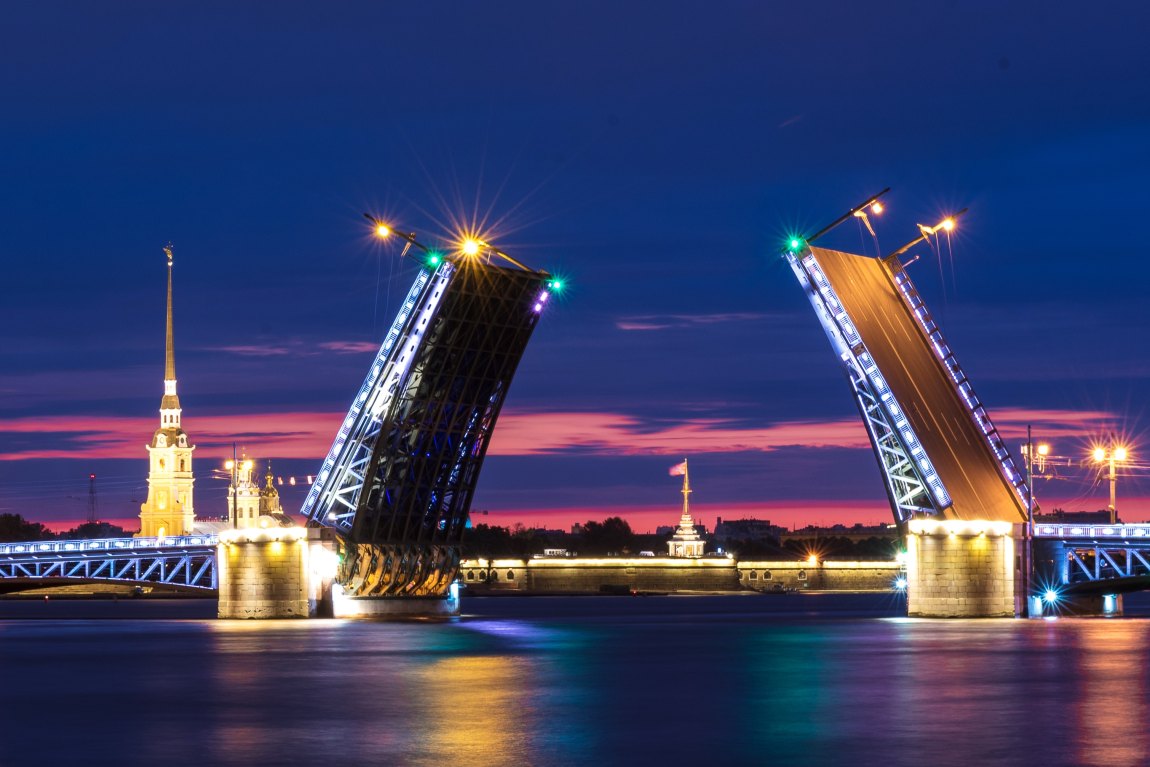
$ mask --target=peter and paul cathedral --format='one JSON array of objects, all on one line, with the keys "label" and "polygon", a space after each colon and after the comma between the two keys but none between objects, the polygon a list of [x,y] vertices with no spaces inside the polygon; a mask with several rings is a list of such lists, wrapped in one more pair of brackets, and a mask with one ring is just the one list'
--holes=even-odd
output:
[{"label": "peter and paul cathedral", "polygon": [[183,536],[192,533],[194,519],[192,455],[194,450],[181,426],[181,405],[178,397],[174,358],[172,284],[173,251],[170,245],[164,248],[168,261],[164,392],[160,407],[160,424],[146,448],[149,455],[148,493],[146,502],[141,505],[139,537]]}]

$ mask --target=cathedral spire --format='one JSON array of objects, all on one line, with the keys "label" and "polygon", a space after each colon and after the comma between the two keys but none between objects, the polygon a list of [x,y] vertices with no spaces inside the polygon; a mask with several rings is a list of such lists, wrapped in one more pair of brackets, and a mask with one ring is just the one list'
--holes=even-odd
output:
[{"label": "cathedral spire", "polygon": [[[164,395],[161,405],[161,410],[180,411],[180,405],[177,393],[174,354],[173,311],[172,288],[173,247],[170,243],[163,248],[168,260],[167,298],[166,311],[166,333]],[[175,418],[178,426],[178,411]]]},{"label": "cathedral spire", "polygon": [[168,259],[167,301],[166,324],[166,346],[165,369],[165,380],[175,380],[174,346],[173,333],[172,286],[173,248],[170,242],[164,249]]}]

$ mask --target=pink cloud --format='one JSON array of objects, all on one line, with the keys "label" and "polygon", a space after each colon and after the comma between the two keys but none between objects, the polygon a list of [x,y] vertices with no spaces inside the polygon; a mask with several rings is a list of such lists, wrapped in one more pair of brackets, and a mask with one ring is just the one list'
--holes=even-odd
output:
[{"label": "pink cloud", "polygon": [[686,451],[693,454],[773,450],[787,446],[864,448],[868,446],[865,430],[857,419],[845,419],[822,422],[788,422],[762,427],[742,427],[733,420],[694,418],[653,426],[633,416],[607,412],[576,412],[520,413],[512,411],[500,417],[489,452],[496,455],[545,455],[570,450],[603,455],[679,455]]},{"label": "pink cloud", "polygon": [[688,315],[675,314],[671,315],[647,315],[623,317],[616,321],[616,327],[621,330],[628,331],[647,331],[708,325],[722,323],[751,321],[766,318],[767,314],[751,312],[731,312],[723,313]]},{"label": "pink cloud", "polygon": [[331,341],[318,344],[320,348],[342,354],[369,353],[374,353],[378,351],[380,347],[379,343],[368,341]]},{"label": "pink cloud", "polygon": [[[199,446],[197,457],[222,457],[229,453],[234,440],[242,447],[246,440],[259,447],[261,454],[284,458],[305,458],[319,461],[326,454],[343,413],[295,412],[234,415],[196,416],[184,419],[183,425],[193,443]],[[144,447],[159,424],[157,417],[48,416],[0,420],[0,435],[52,435],[56,446],[0,452],[0,460],[79,458],[111,459],[140,458],[145,454]]]},{"label": "pink cloud", "polygon": [[1027,425],[1032,425],[1035,439],[1047,440],[1062,437],[1076,438],[1085,440],[1096,433],[1113,431],[1122,418],[1116,414],[1104,411],[1075,411],[1044,409],[1006,408],[989,412],[990,416],[1003,438],[1011,440],[1025,440]]},{"label": "pink cloud", "polygon": [[380,343],[369,341],[358,341],[338,340],[315,343],[298,339],[294,339],[287,342],[273,345],[233,345],[211,348],[211,350],[241,356],[255,357],[294,356],[301,357],[314,356],[323,352],[330,352],[338,354],[356,354],[377,352]]},{"label": "pink cloud", "polygon": [[[816,421],[791,421],[753,427],[732,419],[690,418],[651,423],[632,415],[610,412],[521,412],[510,410],[501,415],[489,451],[494,456],[540,456],[571,452],[594,455],[669,455],[742,452],[749,451],[768,452],[787,447],[869,449],[866,432],[857,418]],[[286,458],[323,459],[344,413],[301,411],[297,412],[190,416],[183,423],[193,443],[201,446],[198,455],[223,454],[233,442],[258,444],[262,454]],[[158,424],[156,417],[80,416],[50,416],[0,419],[0,435],[42,435],[36,442],[45,443],[51,434],[54,444],[0,452],[1,460],[61,458],[138,458]],[[1082,441],[1115,422],[1115,415],[1100,411],[1073,411],[1008,409],[991,414],[1004,437],[1012,442],[1025,438],[1025,424],[1032,423],[1043,440],[1076,438]]]},{"label": "pink cloud", "polygon": [[[780,500],[776,501],[724,503],[692,503],[691,509],[694,519],[712,531],[717,520],[763,519],[784,527],[801,527],[811,524],[820,525],[845,524],[888,524],[894,522],[889,506],[883,501],[853,500]],[[625,518],[636,532],[653,533],[658,527],[678,524],[681,507],[671,502],[664,506],[605,506],[601,505],[556,508],[544,507],[510,510],[492,510],[484,514],[473,512],[472,523],[506,526],[540,527],[569,530],[573,524],[615,516]]]},{"label": "pink cloud", "polygon": [[254,356],[258,357],[275,356],[285,356],[293,353],[293,350],[285,346],[257,345],[235,345],[231,346],[216,347],[211,350],[243,356]]}]

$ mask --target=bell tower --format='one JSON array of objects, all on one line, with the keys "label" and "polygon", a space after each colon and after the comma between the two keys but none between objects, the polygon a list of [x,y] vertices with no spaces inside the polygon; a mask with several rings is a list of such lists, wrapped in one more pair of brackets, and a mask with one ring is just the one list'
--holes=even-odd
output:
[{"label": "bell tower", "polygon": [[179,536],[191,534],[194,521],[192,455],[194,447],[189,445],[187,436],[181,426],[181,408],[178,396],[174,359],[172,285],[173,250],[170,244],[164,248],[168,264],[164,392],[160,407],[160,424],[146,448],[149,455],[148,495],[140,513],[141,528],[138,537]]}]

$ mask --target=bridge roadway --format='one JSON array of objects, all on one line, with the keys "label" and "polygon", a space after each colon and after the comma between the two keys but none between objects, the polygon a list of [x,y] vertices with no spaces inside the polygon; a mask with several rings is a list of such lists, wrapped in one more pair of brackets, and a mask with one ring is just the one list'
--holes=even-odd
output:
[{"label": "bridge roadway", "polygon": [[1068,592],[1089,593],[1117,593],[1150,589],[1150,524],[1053,524],[1039,523],[1034,526],[1035,568],[1039,580]]},{"label": "bridge roadway", "polygon": [[215,535],[206,534],[176,537],[38,541],[0,543],[0,584],[18,582],[22,584],[47,581],[55,585],[70,582],[98,582],[158,586],[175,590],[212,591],[217,590],[216,553],[218,540]]},{"label": "bridge roadway", "polygon": [[[178,590],[211,592],[217,589],[216,555],[218,539],[214,534],[176,537],[41,541],[0,543],[0,589],[5,582],[26,585],[44,581],[56,585],[69,582],[102,582],[163,587]],[[1036,551],[1046,551],[1047,580],[1071,590],[1117,592],[1150,588],[1150,524],[1127,524],[1103,525],[1038,523],[1033,527]]]},{"label": "bridge roadway", "polygon": [[972,416],[971,407],[960,397],[958,388],[938,359],[950,353],[939,348],[939,356],[895,284],[893,272],[883,260],[815,247],[810,248],[907,418],[952,500],[953,508],[944,512],[946,518],[1024,522],[1026,512],[1019,496],[1003,475],[1003,469],[988,443],[988,436]]}]

